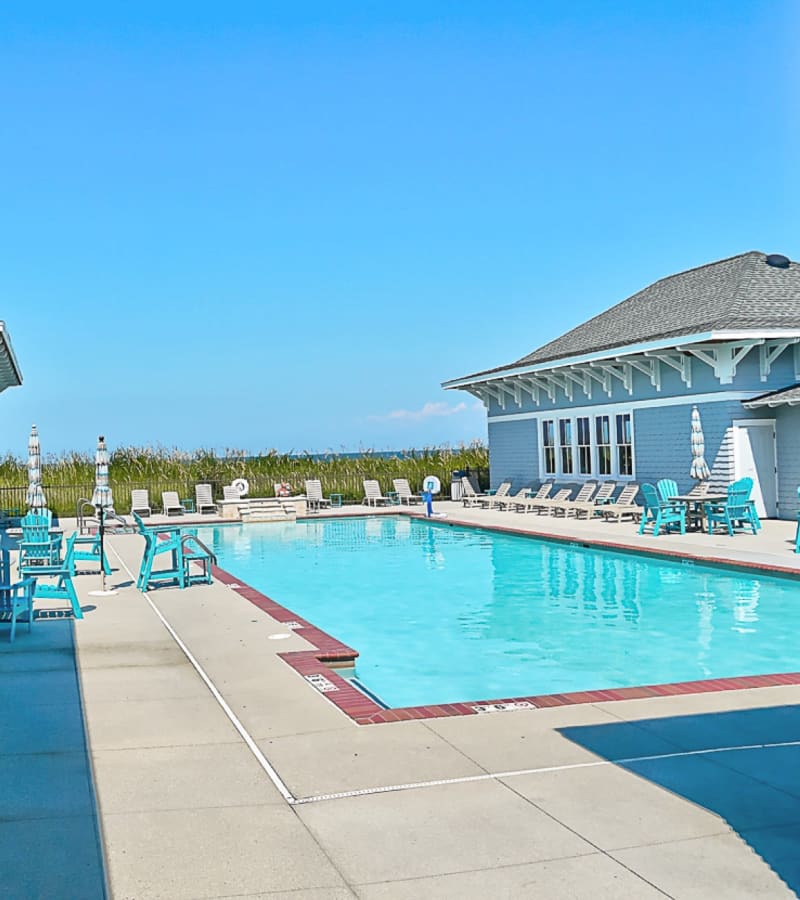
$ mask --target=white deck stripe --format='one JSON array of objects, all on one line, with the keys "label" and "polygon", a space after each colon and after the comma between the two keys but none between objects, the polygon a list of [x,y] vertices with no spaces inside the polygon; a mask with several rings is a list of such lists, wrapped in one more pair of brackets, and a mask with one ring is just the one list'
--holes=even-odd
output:
[{"label": "white deck stripe", "polygon": [[[278,774],[264,755],[252,737],[227,703],[211,679],[173,628],[153,602],[146,592],[140,591],[150,606],[204,682],[235,728],[239,733],[253,754],[276,788],[289,804],[294,804],[296,800]],[[129,569],[115,548],[111,546],[112,551],[134,584],[137,579]]]},{"label": "white deck stripe", "polygon": [[[800,740],[794,741],[727,746],[621,758],[525,769],[426,781],[397,784],[295,798],[218,690],[210,678],[146,592],[141,592],[148,603],[206,685],[274,785],[289,805],[295,806],[326,801],[456,784],[463,784],[521,776],[651,761],[657,760],[708,755],[728,752],[800,746]],[[113,546],[109,545],[125,571],[135,585],[136,578]],[[633,721],[625,724],[637,724]]]}]

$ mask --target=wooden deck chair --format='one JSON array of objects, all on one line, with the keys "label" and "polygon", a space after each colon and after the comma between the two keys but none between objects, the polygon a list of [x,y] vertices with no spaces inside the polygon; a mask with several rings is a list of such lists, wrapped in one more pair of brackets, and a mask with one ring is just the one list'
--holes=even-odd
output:
[{"label": "wooden deck chair", "polygon": [[317,479],[305,480],[305,490],[307,507],[308,511],[318,511],[323,508],[331,506],[331,501],[323,497],[322,489],[320,480]]},{"label": "wooden deck chair", "polygon": [[0,611],[5,619],[7,614],[10,618],[10,642],[14,641],[17,622],[20,614],[27,614],[26,619],[30,633],[34,616],[33,601],[35,582],[34,578],[25,578],[17,583],[0,585]]},{"label": "wooden deck chair", "polygon": [[180,501],[177,491],[164,491],[162,494],[162,513],[167,516],[176,515],[185,515],[185,510]]},{"label": "wooden deck chair", "polygon": [[493,494],[488,494],[480,499],[480,505],[484,508],[491,509],[495,507],[499,507],[508,494],[511,488],[511,481],[503,481]]},{"label": "wooden deck chair", "polygon": [[554,509],[570,499],[572,493],[572,489],[560,489],[552,498],[546,497],[544,499],[533,502],[530,506],[539,514],[546,512],[549,516]]},{"label": "wooden deck chair", "polygon": [[411,490],[408,480],[405,478],[395,478],[393,482],[394,489],[402,506],[403,503],[410,505],[422,503],[422,497],[418,494],[414,494]]},{"label": "wooden deck chair", "polygon": [[615,501],[603,505],[598,511],[603,518],[610,519],[614,518],[617,522],[621,521],[622,517],[629,515],[633,519],[637,519],[642,512],[642,508],[635,503],[634,501],[640,489],[638,484],[630,483],[624,486],[621,492]]},{"label": "wooden deck chair", "polygon": [[553,515],[558,516],[560,512],[565,518],[576,511],[576,504],[583,504],[591,501],[597,488],[596,482],[586,482],[580,489],[576,497],[572,500],[563,501],[553,507]]},{"label": "wooden deck chair", "polygon": [[517,512],[528,512],[538,500],[542,500],[548,497],[553,486],[553,482],[545,482],[540,486],[538,490],[533,496],[520,498],[518,494],[514,502],[514,507]]},{"label": "wooden deck chair", "polygon": [[147,489],[131,490],[131,512],[146,517],[151,517],[152,511],[149,501],[149,493]]},{"label": "wooden deck chair", "polygon": [[218,506],[213,502],[212,487],[209,483],[195,485],[196,505],[196,512],[201,515],[207,512],[214,514],[218,513]]},{"label": "wooden deck chair", "polygon": [[584,515],[589,520],[596,514],[610,501],[616,488],[616,483],[612,481],[601,483],[593,497],[586,501],[580,501],[577,499],[569,504],[568,511],[574,513],[577,519]]},{"label": "wooden deck chair", "polygon": [[378,480],[364,480],[363,483],[365,495],[362,502],[367,505],[376,506],[382,504],[387,506],[390,502],[388,497],[382,495]]}]

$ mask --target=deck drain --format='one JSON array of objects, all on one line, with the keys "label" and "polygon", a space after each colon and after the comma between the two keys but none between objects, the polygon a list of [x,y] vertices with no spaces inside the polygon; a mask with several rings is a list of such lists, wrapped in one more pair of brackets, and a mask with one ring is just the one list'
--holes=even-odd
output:
[{"label": "deck drain", "polygon": [[533,709],[537,708],[531,701],[519,701],[518,702],[500,703],[484,704],[470,706],[474,711],[479,714],[518,710],[525,709]]},{"label": "deck drain", "polygon": [[319,691],[323,693],[334,692],[340,689],[323,675],[318,673],[309,675],[305,675],[304,678]]},{"label": "deck drain", "polygon": [[267,639],[272,640],[278,640],[289,639],[292,635],[289,633],[275,633],[267,636]]}]

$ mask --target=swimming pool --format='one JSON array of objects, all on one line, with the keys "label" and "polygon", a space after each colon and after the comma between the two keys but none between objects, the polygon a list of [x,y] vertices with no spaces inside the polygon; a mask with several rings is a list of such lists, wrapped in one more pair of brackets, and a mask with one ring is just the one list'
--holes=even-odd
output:
[{"label": "swimming pool", "polygon": [[557,693],[800,670],[800,583],[789,579],[613,551],[393,516],[198,528],[199,536],[215,550],[221,567],[358,651],[357,678],[391,707]]}]

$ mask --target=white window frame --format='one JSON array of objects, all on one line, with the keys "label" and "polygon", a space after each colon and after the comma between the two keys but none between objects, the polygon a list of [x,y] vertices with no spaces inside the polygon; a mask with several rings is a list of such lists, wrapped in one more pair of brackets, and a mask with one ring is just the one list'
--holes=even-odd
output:
[{"label": "white window frame", "polygon": [[[564,409],[556,409],[538,417],[538,453],[540,478],[576,482],[604,480],[613,480],[623,482],[634,481],[636,477],[636,454],[635,413],[633,408],[615,404],[591,409],[584,407],[578,410]],[[631,441],[632,473],[628,475],[619,473],[619,458],[616,425],[616,415],[628,415],[631,419]],[[610,474],[599,474],[599,458],[595,420],[599,416],[608,416],[612,470]],[[586,417],[590,418],[590,430],[592,474],[580,474],[577,419]],[[559,419],[570,419],[573,473],[564,473],[562,469]],[[544,424],[548,421],[553,423],[555,459],[555,473],[546,473],[544,462]]]}]

